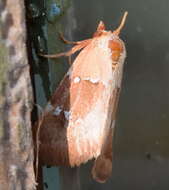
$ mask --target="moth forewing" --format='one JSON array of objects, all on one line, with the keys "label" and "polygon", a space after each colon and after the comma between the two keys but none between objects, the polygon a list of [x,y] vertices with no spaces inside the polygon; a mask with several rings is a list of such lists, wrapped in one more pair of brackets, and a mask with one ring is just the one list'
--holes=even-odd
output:
[{"label": "moth forewing", "polygon": [[93,177],[99,182],[105,182],[108,177],[110,176],[112,159],[112,145],[111,147],[113,128],[110,126],[114,126],[115,120],[115,115],[121,84],[124,60],[126,55],[125,46],[118,36],[119,33],[124,23],[125,14],[121,24],[114,32],[106,31],[103,22],[100,22],[99,26],[92,39],[77,42],[77,44],[68,52],[50,56],[49,57],[69,56],[79,49],[83,48],[71,66],[68,72],[64,77],[51,99],[48,105],[49,109],[46,112],[41,123],[40,138],[40,160],[42,164],[55,165],[79,166],[81,164],[86,162],[91,159],[96,158],[94,166],[92,170]]}]

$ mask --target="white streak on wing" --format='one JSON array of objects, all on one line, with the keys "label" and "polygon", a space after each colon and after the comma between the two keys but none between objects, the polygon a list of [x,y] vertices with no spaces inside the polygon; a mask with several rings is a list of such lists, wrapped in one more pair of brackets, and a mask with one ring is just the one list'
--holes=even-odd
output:
[{"label": "white streak on wing", "polygon": [[61,113],[62,109],[58,106],[57,106],[53,113],[53,115],[57,116]]},{"label": "white streak on wing", "polygon": [[94,79],[91,78],[90,81],[93,83],[98,83],[99,81],[99,79],[98,78]]},{"label": "white streak on wing", "polygon": [[[82,156],[82,150],[80,144],[81,146],[80,139],[81,138],[76,138],[76,144],[77,150],[80,156],[81,154]],[[78,127],[78,126],[77,125],[77,127]]]},{"label": "white streak on wing", "polygon": [[[94,157],[96,157],[100,154],[102,141],[105,131],[105,127],[107,129],[108,126],[106,126],[107,113],[104,113],[103,111],[103,107],[105,106],[101,99],[96,104],[96,106],[86,115],[84,119],[80,118],[74,121],[73,124],[72,132],[73,138],[75,141],[77,150],[79,154],[80,155],[86,152],[88,152],[90,151],[91,158],[92,158],[94,153]],[[107,101],[104,103],[106,104],[109,102]],[[98,151],[94,152],[92,152],[96,150]]]},{"label": "white streak on wing", "polygon": [[[109,40],[109,36],[106,36],[101,39],[103,40],[99,40],[97,45],[98,45],[99,48],[101,48],[103,52],[107,52],[106,53],[111,55],[111,51],[109,47],[108,49],[108,43],[110,39]],[[103,56],[102,54],[101,56]]]},{"label": "white streak on wing", "polygon": [[87,78],[89,77],[85,78],[82,80],[87,80],[91,82],[92,83],[97,83],[101,80],[98,78]]},{"label": "white streak on wing", "polygon": [[100,73],[100,82],[106,87],[110,86],[109,85],[109,81],[113,81],[113,75],[112,64],[112,60],[111,55],[112,57],[111,49],[107,46],[109,46],[110,35],[106,36],[104,36],[100,38],[96,41],[96,45],[98,49],[99,48],[98,54],[96,51],[98,59],[101,59],[102,63],[103,64],[99,65]]},{"label": "white streak on wing", "polygon": [[66,74],[68,76],[70,76],[72,72],[72,71],[71,67]]},{"label": "white streak on wing", "polygon": [[[97,149],[97,153],[96,151],[95,156],[96,158],[100,153],[101,149],[100,144],[99,146],[100,142],[102,145],[102,136],[104,136],[104,132],[106,125],[106,115],[103,111],[103,105],[104,107],[102,100],[101,100],[99,101],[98,101],[96,106],[91,110],[85,118],[84,121],[84,128],[87,129],[86,138],[88,138],[89,142],[89,144],[94,145],[100,147],[100,149]],[[106,105],[106,102],[105,103]]]}]

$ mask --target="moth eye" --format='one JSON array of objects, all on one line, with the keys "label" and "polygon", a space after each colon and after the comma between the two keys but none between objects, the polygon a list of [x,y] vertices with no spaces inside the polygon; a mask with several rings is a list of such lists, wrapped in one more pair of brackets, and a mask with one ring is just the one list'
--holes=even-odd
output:
[{"label": "moth eye", "polygon": [[108,46],[111,50],[112,54],[111,58],[112,56],[112,61],[114,62],[118,62],[119,59],[121,54],[123,51],[123,47],[120,41],[111,40],[110,42],[109,40],[109,46]]}]

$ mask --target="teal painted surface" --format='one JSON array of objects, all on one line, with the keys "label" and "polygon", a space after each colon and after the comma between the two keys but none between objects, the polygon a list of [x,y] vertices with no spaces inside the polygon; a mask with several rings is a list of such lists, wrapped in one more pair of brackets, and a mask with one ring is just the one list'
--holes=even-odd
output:
[{"label": "teal painted surface", "polygon": [[57,168],[55,167],[50,168],[44,167],[43,166],[44,181],[44,190],[56,190],[60,189],[59,178],[59,172]]}]

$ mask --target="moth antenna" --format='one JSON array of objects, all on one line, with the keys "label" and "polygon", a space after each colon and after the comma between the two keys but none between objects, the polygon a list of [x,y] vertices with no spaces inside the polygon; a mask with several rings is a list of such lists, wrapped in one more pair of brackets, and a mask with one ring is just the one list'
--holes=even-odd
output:
[{"label": "moth antenna", "polygon": [[119,26],[113,33],[113,34],[118,35],[119,35],[122,28],[123,28],[126,21],[126,18],[128,14],[128,12],[126,11],[123,16],[123,17]]}]

